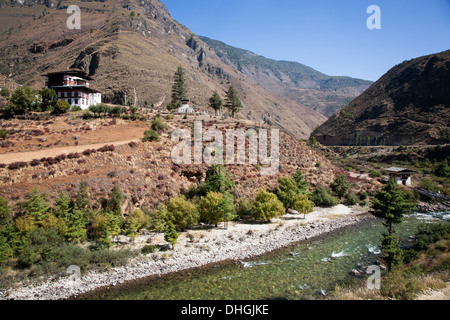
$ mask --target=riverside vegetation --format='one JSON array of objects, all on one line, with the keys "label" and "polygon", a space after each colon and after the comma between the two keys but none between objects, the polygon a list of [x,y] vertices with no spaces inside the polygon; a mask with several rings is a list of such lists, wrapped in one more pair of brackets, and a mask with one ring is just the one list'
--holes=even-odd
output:
[{"label": "riverside vegetation", "polygon": [[[253,219],[267,224],[272,218],[284,215],[289,208],[305,215],[313,209],[314,205],[335,205],[339,198],[330,195],[324,187],[308,192],[308,185],[300,171],[293,177],[279,177],[279,187],[271,192],[261,188],[253,203],[241,198],[235,199],[232,195],[235,182],[231,180],[226,168],[220,165],[214,165],[209,168],[204,182],[182,194],[173,197],[153,210],[147,208],[137,209],[126,216],[122,210],[124,196],[116,183],[110,193],[109,198],[97,204],[90,201],[85,182],[81,181],[75,199],[70,199],[62,190],[53,205],[49,203],[46,194],[34,190],[21,202],[10,208],[7,199],[0,197],[0,251],[1,281],[5,287],[22,278],[52,274],[61,274],[69,265],[79,265],[83,273],[87,270],[123,265],[140,252],[120,248],[118,235],[124,235],[133,239],[144,229],[155,232],[165,232],[165,239],[172,247],[176,245],[178,234],[200,223],[216,226],[224,221]],[[147,245],[140,249],[143,255],[158,249],[151,245]],[[345,179],[336,179],[335,188],[346,189]],[[335,200],[328,204],[322,197],[331,197]]]}]

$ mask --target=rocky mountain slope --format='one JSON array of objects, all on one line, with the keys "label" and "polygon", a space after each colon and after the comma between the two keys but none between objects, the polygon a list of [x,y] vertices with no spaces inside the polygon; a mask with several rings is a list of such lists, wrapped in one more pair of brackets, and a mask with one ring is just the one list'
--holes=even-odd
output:
[{"label": "rocky mountain slope", "polygon": [[221,59],[224,63],[231,66],[247,77],[251,79],[273,93],[287,97],[321,113],[328,118],[345,106],[353,99],[369,87],[373,82],[349,77],[329,76],[309,67],[297,62],[283,61],[277,61],[263,57],[247,50],[236,48],[219,41],[201,36],[199,38],[209,45]]},{"label": "rocky mountain slope", "polygon": [[[241,113],[241,117],[276,125],[300,138],[307,138],[314,129],[326,120],[323,115],[289,98],[280,96],[257,84],[253,79],[246,77],[231,65],[225,64],[210,47],[188,29],[172,19],[167,9],[158,0],[131,0],[69,1],[33,0],[10,1],[0,0],[0,18],[2,22],[0,26],[0,73],[23,85],[29,85],[39,89],[44,85],[43,73],[70,68],[81,68],[94,77],[93,86],[102,92],[104,101],[119,104],[125,104],[125,96],[134,103],[135,90],[140,107],[147,103],[163,110],[169,101],[174,72],[180,64],[186,71],[191,104],[206,110],[209,98],[216,89],[223,97],[232,83],[236,87],[245,106]],[[81,10],[81,29],[68,30],[66,23],[70,15],[66,11],[68,5],[78,5]]]},{"label": "rocky mountain slope", "polygon": [[390,145],[433,144],[450,143],[450,50],[443,52],[421,57],[401,63],[390,70],[367,90],[342,110],[314,131],[312,135],[321,143],[327,145],[377,145],[381,144]]}]

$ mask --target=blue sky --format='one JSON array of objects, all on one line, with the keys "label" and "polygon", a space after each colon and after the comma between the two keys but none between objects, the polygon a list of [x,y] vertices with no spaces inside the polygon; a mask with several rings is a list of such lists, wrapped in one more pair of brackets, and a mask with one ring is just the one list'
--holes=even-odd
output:
[{"label": "blue sky", "polygon": [[[345,75],[375,81],[396,64],[417,57],[450,49],[450,0],[313,0],[309,1],[297,0],[160,0],[168,9],[173,18],[199,35],[203,35],[275,60],[297,61],[330,75]],[[369,5],[378,5],[381,10],[381,30],[369,30],[365,24],[369,16],[366,12]]]}]

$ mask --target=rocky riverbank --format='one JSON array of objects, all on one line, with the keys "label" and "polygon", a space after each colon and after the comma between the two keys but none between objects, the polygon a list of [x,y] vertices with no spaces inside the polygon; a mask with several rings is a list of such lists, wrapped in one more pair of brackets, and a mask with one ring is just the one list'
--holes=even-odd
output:
[{"label": "rocky riverbank", "polygon": [[[57,279],[51,279],[39,285],[31,286],[23,286],[3,295],[2,299],[41,300],[54,300],[70,298],[96,289],[156,275],[161,275],[203,266],[228,260],[244,260],[276,250],[298,242],[319,236],[357,223],[363,220],[372,218],[363,208],[357,207],[350,208],[342,205],[327,209],[319,208],[303,219],[303,215],[289,214],[282,219],[275,220],[270,224],[253,224],[231,223],[227,229],[193,230],[182,234],[174,250],[154,253],[134,259],[127,266],[114,268],[103,272],[90,272],[80,277],[73,275]],[[161,242],[160,235],[138,237],[130,246],[136,249],[149,242]]]}]

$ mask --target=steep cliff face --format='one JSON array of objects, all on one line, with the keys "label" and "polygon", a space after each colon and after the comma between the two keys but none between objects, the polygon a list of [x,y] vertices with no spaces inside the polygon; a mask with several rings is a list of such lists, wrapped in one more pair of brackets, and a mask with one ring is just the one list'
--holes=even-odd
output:
[{"label": "steep cliff face", "polygon": [[392,145],[427,144],[441,144],[450,142],[450,50],[441,53],[425,56],[405,62],[394,67],[367,90],[342,110],[317,129],[312,134],[317,140],[326,145],[352,145],[356,144],[369,145],[383,144]]},{"label": "steep cliff face", "polygon": [[[174,72],[180,64],[186,71],[190,98],[193,104],[204,110],[208,108],[208,100],[215,89],[223,96],[232,84],[236,87],[245,106],[240,116],[262,122],[264,113],[272,114],[271,123],[300,138],[307,138],[313,129],[325,121],[325,117],[298,102],[270,91],[259,85],[251,78],[244,75],[232,65],[225,64],[210,47],[190,30],[174,21],[163,4],[156,0],[132,0],[74,1],[18,0],[14,2],[2,1],[0,33],[0,73],[13,79],[20,84],[29,85],[41,90],[44,80],[41,75],[47,72],[75,67],[84,70],[94,77],[93,86],[102,92],[104,101],[119,104],[124,103],[124,97],[137,95],[139,106],[153,105],[162,110],[169,101]],[[70,15],[66,11],[68,5],[78,5],[81,10],[81,30],[69,30],[65,24]]]}]

